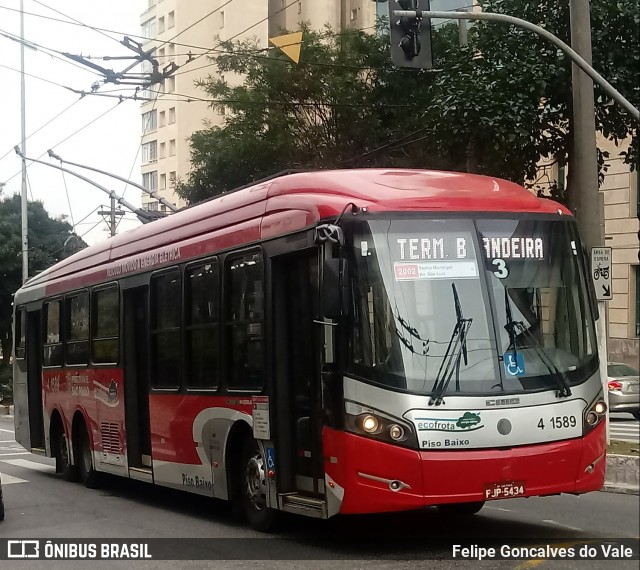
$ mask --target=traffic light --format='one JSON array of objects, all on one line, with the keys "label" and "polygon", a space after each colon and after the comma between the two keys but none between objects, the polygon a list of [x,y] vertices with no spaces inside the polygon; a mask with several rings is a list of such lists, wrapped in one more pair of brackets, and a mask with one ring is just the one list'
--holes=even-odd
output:
[{"label": "traffic light", "polygon": [[[390,33],[392,62],[399,67],[405,67],[430,69],[432,65],[431,35],[430,20],[422,17],[422,11],[430,10],[430,0],[389,0]],[[394,10],[406,10],[415,11],[414,15],[408,16],[394,16]]]}]

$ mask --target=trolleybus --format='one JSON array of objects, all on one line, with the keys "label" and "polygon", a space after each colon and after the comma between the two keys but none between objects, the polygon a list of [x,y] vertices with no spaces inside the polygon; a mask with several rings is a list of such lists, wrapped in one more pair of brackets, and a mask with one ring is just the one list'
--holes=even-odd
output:
[{"label": "trolleybus", "polygon": [[287,174],[231,192],[87,248],[28,280],[15,295],[14,387],[16,438],[27,450],[55,458],[58,473],[93,487],[103,472],[236,502],[255,528],[268,529],[279,510],[323,519],[339,514],[390,512],[436,506],[446,513],[473,514],[488,500],[589,492],[603,487],[605,460],[605,410],[594,328],[594,305],[575,220],[567,209],[508,181],[469,174],[417,170],[367,169]]}]

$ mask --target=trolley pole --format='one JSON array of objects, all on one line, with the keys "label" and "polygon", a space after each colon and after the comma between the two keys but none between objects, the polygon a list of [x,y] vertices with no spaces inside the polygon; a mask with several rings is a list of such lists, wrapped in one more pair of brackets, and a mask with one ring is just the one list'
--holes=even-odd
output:
[{"label": "trolley pole", "polygon": [[[594,97],[594,87],[592,79],[574,63],[572,67],[573,127],[573,165],[570,165],[569,174],[574,191],[569,194],[570,201],[569,206],[576,216],[581,237],[589,253],[593,247],[603,246],[604,240],[604,196],[599,192]],[[590,66],[592,62],[592,49],[589,0],[570,0],[570,26],[572,47]],[[598,301],[599,318],[596,324],[596,333],[600,363],[600,374],[603,385],[604,398],[607,403],[607,419],[608,421],[607,350],[607,310],[606,301]],[[606,422],[607,442],[609,442],[609,421]]]}]

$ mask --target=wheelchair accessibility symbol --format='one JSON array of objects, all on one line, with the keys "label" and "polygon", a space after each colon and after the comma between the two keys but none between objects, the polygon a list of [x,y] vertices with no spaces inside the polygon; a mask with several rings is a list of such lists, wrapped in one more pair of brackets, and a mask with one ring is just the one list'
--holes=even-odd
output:
[{"label": "wheelchair accessibility symbol", "polygon": [[507,376],[517,377],[525,374],[525,370],[524,355],[521,353],[508,352],[504,354],[504,363],[505,369]]},{"label": "wheelchair accessibility symbol", "polygon": [[274,448],[267,448],[265,449],[266,453],[266,458],[267,468],[272,471],[275,467],[275,457]]}]

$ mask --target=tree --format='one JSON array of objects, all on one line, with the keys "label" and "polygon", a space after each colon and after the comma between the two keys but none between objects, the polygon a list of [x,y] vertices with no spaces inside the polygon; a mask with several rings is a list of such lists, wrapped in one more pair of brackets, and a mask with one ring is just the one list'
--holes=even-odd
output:
[{"label": "tree", "polygon": [[[398,69],[391,66],[388,37],[351,30],[334,33],[328,29],[321,33],[305,30],[301,61],[297,66],[276,51],[267,56],[253,42],[227,43],[213,62],[223,75],[239,74],[246,79],[237,88],[210,75],[199,84],[211,96],[213,108],[228,110],[223,127],[210,127],[191,136],[193,169],[187,181],[177,184],[179,194],[192,203],[284,169],[390,166],[448,169],[483,173],[520,182],[534,178],[541,156],[572,164],[571,61],[548,42],[529,31],[499,23],[480,21],[471,27],[468,47],[459,46],[456,25],[437,25],[433,33],[437,72]],[[594,66],[637,107],[640,103],[639,74],[639,0],[591,0],[594,55]],[[534,3],[523,0],[480,0],[484,10],[510,14],[540,25],[569,43],[568,3],[557,0],[544,0]],[[628,114],[596,87],[596,125],[603,134],[618,141],[633,134],[633,143],[625,157],[632,165],[637,156],[637,127]],[[605,171],[607,155],[599,154],[601,173]],[[574,190],[569,184],[567,199]]]},{"label": "tree", "polygon": [[[0,363],[0,367],[7,366],[12,349],[12,322],[13,295],[22,283],[21,230],[21,201],[19,195],[0,199],[0,343],[3,359]],[[66,222],[50,218],[41,202],[30,202],[28,208],[29,274],[35,275],[72,253],[66,244],[69,237],[73,235],[71,226]],[[78,238],[80,248],[87,245]],[[76,245],[72,251],[78,250]]]}]

